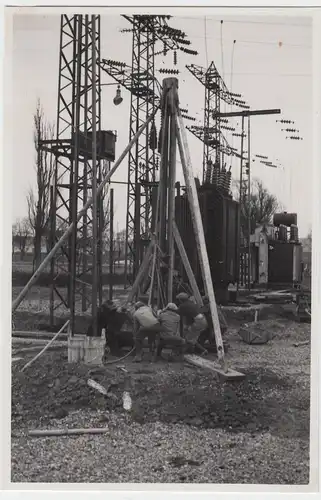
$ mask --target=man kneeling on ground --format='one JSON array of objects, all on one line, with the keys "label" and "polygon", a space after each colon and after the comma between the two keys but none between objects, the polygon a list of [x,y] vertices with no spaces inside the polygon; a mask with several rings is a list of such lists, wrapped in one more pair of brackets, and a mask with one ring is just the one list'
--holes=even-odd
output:
[{"label": "man kneeling on ground", "polygon": [[169,347],[173,348],[173,354],[177,356],[182,357],[185,351],[186,342],[180,335],[180,316],[178,313],[178,307],[173,303],[168,303],[166,307],[158,313],[158,316],[162,329],[159,342],[156,353],[156,357],[159,358],[161,357],[162,348]]},{"label": "man kneeling on ground", "polygon": [[143,343],[145,338],[148,337],[148,339],[150,354],[153,357],[155,346],[157,348],[159,343],[160,335],[162,328],[159,320],[154,313],[153,309],[139,300],[135,305],[135,311],[133,315],[134,325],[134,339],[136,351],[136,355],[134,359],[135,362],[141,362],[143,357]]},{"label": "man kneeling on ground", "polygon": [[[208,296],[202,296],[203,303],[203,307],[200,308],[201,313],[203,313],[206,319],[208,326],[201,334],[198,340],[199,344],[204,347],[206,342],[216,350],[216,344],[215,340],[213,323],[212,318]],[[220,326],[221,333],[222,337],[223,337],[227,330],[227,323],[225,318],[222,312],[217,305],[217,310]]]},{"label": "man kneeling on ground", "polygon": [[208,325],[205,316],[201,313],[201,309],[194,301],[190,299],[189,295],[185,293],[181,293],[177,295],[176,299],[179,305],[178,310],[179,315],[183,318],[184,324],[183,335],[187,343],[192,349],[194,351],[199,351],[201,355],[206,355],[208,351],[197,342],[202,332],[207,329]]}]

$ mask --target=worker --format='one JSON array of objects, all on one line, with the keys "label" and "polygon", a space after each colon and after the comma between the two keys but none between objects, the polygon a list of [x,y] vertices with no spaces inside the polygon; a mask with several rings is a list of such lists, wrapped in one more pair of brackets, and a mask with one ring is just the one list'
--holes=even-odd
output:
[{"label": "worker", "polygon": [[158,316],[162,329],[160,336],[160,339],[156,353],[156,359],[160,357],[163,348],[168,346],[174,349],[173,350],[172,354],[182,357],[185,351],[186,342],[180,335],[180,316],[178,313],[178,307],[173,303],[168,303],[166,307],[162,310],[158,312]]},{"label": "worker", "polygon": [[[121,332],[124,325],[129,319],[127,312],[116,306],[115,302],[108,300],[99,307],[97,311],[97,325],[96,336],[101,337],[103,328],[105,331],[105,336],[106,340],[104,358],[106,360],[110,348],[110,352],[115,355],[121,355],[121,347],[124,343],[132,345],[132,335],[126,332]],[[93,319],[92,319],[87,331],[87,336],[93,336]]]},{"label": "worker", "polygon": [[200,307],[192,300],[188,294],[183,292],[177,295],[176,299],[179,305],[178,310],[179,315],[183,318],[183,335],[188,345],[192,347],[194,351],[199,350],[201,355],[207,355],[207,350],[199,344],[198,340],[202,332],[208,328],[207,322],[205,316],[201,312]]},{"label": "worker", "polygon": [[102,333],[102,329],[107,330],[109,323],[111,319],[115,314],[117,310],[117,306],[111,301],[109,300],[102,303],[100,307],[98,307],[97,314],[97,331],[93,333],[93,322],[94,324],[93,317],[88,328],[87,332],[87,336],[96,336],[101,337]]},{"label": "worker", "polygon": [[[208,326],[201,334],[199,338],[199,343],[204,347],[206,340],[209,344],[213,344],[214,336],[214,330],[211,312],[210,307],[209,299],[207,295],[202,297],[203,305],[200,310],[204,315],[206,319]],[[220,308],[217,307],[218,316],[220,325],[221,334],[222,336],[226,333],[227,329],[227,323],[225,318]],[[216,348],[215,341],[214,343]]]},{"label": "worker", "polygon": [[135,311],[133,315],[134,325],[134,339],[136,351],[136,355],[134,359],[135,362],[142,362],[142,357],[143,341],[148,336],[148,340],[150,353],[153,357],[155,347],[157,352],[158,345],[160,340],[161,326],[160,322],[153,310],[150,306],[146,305],[141,301],[139,301],[134,305]]}]

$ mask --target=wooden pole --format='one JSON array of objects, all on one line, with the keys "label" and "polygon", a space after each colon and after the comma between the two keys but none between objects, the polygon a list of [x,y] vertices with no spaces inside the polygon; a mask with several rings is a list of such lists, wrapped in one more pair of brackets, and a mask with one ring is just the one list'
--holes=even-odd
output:
[{"label": "wooden pole", "polygon": [[110,196],[109,200],[110,204],[110,208],[109,213],[110,211],[109,225],[110,223],[109,232],[110,243],[109,246],[109,280],[110,278],[109,287],[109,300],[112,300],[113,296],[113,288],[114,266],[114,244],[113,246],[114,230],[113,226],[114,218],[114,190],[110,188]]},{"label": "wooden pole", "polygon": [[[72,222],[57,243],[51,250],[25,286],[16,299],[12,302],[12,312],[14,312],[18,307],[27,294],[30,289],[37,281],[42,272],[46,267],[56,253],[62,246],[72,232],[74,227],[74,224],[80,220],[92,204],[93,199],[91,197],[76,216],[76,221]],[[158,108],[156,109],[147,120],[140,128],[133,138],[126,147],[123,152],[115,163],[113,167],[106,175],[103,179],[97,190],[97,196],[99,196],[103,189],[117,169],[121,163],[148,125],[154,118]]]},{"label": "wooden pole", "polygon": [[[170,120],[167,96],[163,96],[163,111],[162,132],[161,155],[160,180],[159,181],[160,198],[159,211],[159,231],[157,236],[160,249],[164,254],[167,250],[167,227],[166,220],[167,210],[166,212],[167,204],[167,195],[168,173],[168,157],[169,135],[168,131]],[[161,297],[160,299],[161,291],[160,286],[158,286],[157,303],[158,310],[161,306]]]},{"label": "wooden pole", "polygon": [[187,140],[183,120],[178,109],[176,117],[177,131],[177,138],[181,162],[183,169],[192,219],[194,232],[196,240],[201,267],[203,280],[209,300],[210,307],[216,343],[219,363],[224,366],[224,370],[227,371],[227,368],[224,363],[224,350],[219,321],[209,262],[207,252],[204,232],[198,197]]},{"label": "wooden pole", "polygon": [[21,373],[22,372],[28,367],[44,353],[51,345],[59,335],[59,334],[63,332],[63,331],[67,326],[69,323],[69,319],[62,327],[47,344],[40,352],[21,369]]},{"label": "wooden pole", "polygon": [[169,182],[168,205],[168,244],[169,266],[167,290],[167,296],[168,302],[173,302],[173,276],[175,257],[174,239],[173,232],[173,227],[175,215],[175,192],[176,170],[176,151],[177,147],[176,128],[176,124],[174,116],[172,114],[170,121],[170,150],[169,173]]},{"label": "wooden pole", "polygon": [[152,257],[152,253],[154,249],[155,243],[154,237],[150,243],[145,254],[144,258],[137,275],[134,282],[133,286],[125,302],[125,304],[132,302],[138,290],[141,283],[144,278],[145,274],[147,271]]},{"label": "wooden pole", "polygon": [[203,305],[202,298],[191,266],[188,257],[183,243],[178,229],[175,221],[173,221],[173,233],[176,244],[188,278],[191,287],[195,298],[198,305]]},{"label": "wooden pole", "polygon": [[[158,249],[156,245],[155,245],[153,257],[152,268],[151,277],[150,290],[148,302],[148,305],[151,305],[153,298],[155,275],[157,256]],[[157,190],[157,201],[156,205],[155,224],[155,237],[156,241],[158,240],[159,230],[159,217],[160,199],[161,193],[160,189],[160,185],[158,185]]]}]

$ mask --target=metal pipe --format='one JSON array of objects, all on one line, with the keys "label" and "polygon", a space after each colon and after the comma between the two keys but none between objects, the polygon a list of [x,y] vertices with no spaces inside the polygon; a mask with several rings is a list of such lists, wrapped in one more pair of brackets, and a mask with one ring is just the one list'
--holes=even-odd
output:
[{"label": "metal pipe", "polygon": [[[90,198],[77,215],[76,220],[71,223],[68,228],[40,265],[18,296],[13,302],[12,307],[12,311],[16,310],[28,292],[32,285],[36,283],[41,273],[45,268],[56,253],[58,249],[60,249],[73,230],[75,223],[79,221],[83,216],[83,215],[92,204],[92,198]],[[155,115],[159,108],[158,107],[141,127],[126,147],[123,152],[115,163],[113,167],[103,179],[97,190],[97,196],[101,193],[104,187],[117,169],[132,147],[137,141],[139,137],[145,129],[148,123],[149,123],[153,120]]]},{"label": "metal pipe", "polygon": [[[50,189],[50,248],[53,248],[55,239],[55,212],[56,214],[55,205],[55,198],[54,194],[55,190],[55,186],[51,184]],[[50,326],[53,327],[54,325],[54,259],[52,259],[50,263],[51,282],[50,285]]]},{"label": "metal pipe", "polygon": [[113,241],[114,235],[114,230],[113,226],[114,218],[114,191],[112,188],[110,191],[110,208],[109,206],[110,217],[109,222],[110,226],[109,228],[110,232],[109,259],[109,277],[110,281],[109,286],[109,300],[112,300],[113,296],[113,285],[112,281],[114,272],[114,257],[113,259],[114,249]]},{"label": "metal pipe", "polygon": [[[85,114],[87,117],[88,109],[88,99],[89,95],[88,82],[89,71],[88,50],[85,51],[84,72],[84,106]],[[86,147],[84,151],[83,174],[83,203],[86,203],[88,196],[88,169],[89,165],[88,158],[88,148]],[[88,283],[84,281],[82,285],[82,312],[86,312],[88,305]],[[82,265],[82,271],[84,279],[88,271],[88,257],[86,249],[83,246]],[[86,246],[88,235],[88,222],[87,211],[84,215],[82,223],[83,225],[83,239]],[[85,15],[85,46],[89,47],[89,16]],[[88,120],[84,120],[84,134],[86,143],[88,144],[88,128],[89,124]]]},{"label": "metal pipe", "polygon": [[98,276],[97,269],[98,257],[97,240],[98,240],[97,201],[97,118],[96,107],[97,103],[96,98],[96,73],[97,65],[96,56],[95,31],[96,22],[95,15],[91,15],[92,31],[92,201],[92,250],[93,254],[92,269],[92,308],[93,330],[93,336],[96,336],[97,328],[97,310],[98,282],[97,284]]},{"label": "metal pipe", "polygon": [[[76,24],[77,36],[77,45],[75,57],[75,79],[73,91],[74,99],[74,111],[73,115],[75,120],[72,124],[72,154],[70,176],[70,199],[69,222],[75,221],[78,208],[79,170],[79,156],[80,122],[81,119],[80,114],[81,104],[80,99],[81,77],[82,62],[81,58],[82,54],[82,33],[83,15],[76,15],[78,27]],[[68,299],[68,303],[70,310],[70,327],[71,335],[73,335],[74,327],[75,305],[75,300],[77,257],[77,232],[78,220],[70,234],[69,246],[70,258],[70,262],[69,266],[70,277]]]},{"label": "metal pipe", "polygon": [[242,193],[243,171],[243,164],[244,142],[244,116],[242,116],[241,129],[242,129],[241,136],[241,145],[240,164],[239,197],[239,223],[237,239],[237,243],[238,273],[237,288],[237,292],[239,291],[241,264],[240,254],[241,242],[241,235],[242,229],[241,225],[242,215]]},{"label": "metal pipe", "polygon": [[248,208],[248,260],[248,289],[250,292],[251,288],[251,245],[250,241],[251,231],[251,205],[250,201],[251,193],[251,165],[250,142],[250,116],[248,116],[248,194],[247,198]]},{"label": "metal pipe", "polygon": [[[97,269],[98,277],[97,281],[98,291],[98,303],[100,308],[102,304],[102,285],[103,263],[102,261],[103,245],[104,218],[103,193],[97,197],[98,209],[98,236],[97,234],[98,242],[98,256]],[[95,46],[97,51],[96,60],[96,85],[98,109],[97,126],[98,131],[101,131],[101,115],[102,117],[101,108],[101,69],[99,64],[101,51],[101,15],[96,15],[96,30],[94,34],[95,38]],[[101,182],[102,178],[102,171],[101,148],[99,144],[97,161],[98,175],[98,186]]]}]

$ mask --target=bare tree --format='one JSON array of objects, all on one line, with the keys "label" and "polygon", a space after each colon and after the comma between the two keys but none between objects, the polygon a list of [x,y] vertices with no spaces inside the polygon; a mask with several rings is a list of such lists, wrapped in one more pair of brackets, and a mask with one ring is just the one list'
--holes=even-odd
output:
[{"label": "bare tree", "polygon": [[[242,203],[241,216],[241,224],[244,229],[244,235],[247,235],[248,231],[248,218],[250,218],[251,233],[253,233],[257,225],[272,223],[274,213],[282,209],[280,204],[275,195],[272,194],[263,184],[260,180],[256,179],[251,184],[251,192],[250,199]],[[234,190],[235,196],[239,201],[239,182],[234,182]]]},{"label": "bare tree", "polygon": [[28,238],[32,237],[32,230],[29,221],[27,217],[23,218],[19,218],[16,222],[12,227],[12,241],[13,253],[16,246],[19,248],[21,260],[24,260],[25,255],[26,251],[26,247],[28,242]]},{"label": "bare tree", "polygon": [[115,238],[115,245],[116,259],[119,263],[121,260],[126,258],[126,229],[124,229],[120,231],[117,231]]},{"label": "bare tree", "polygon": [[312,250],[312,229],[310,229],[307,236],[306,241],[306,246],[309,252],[313,251]]},{"label": "bare tree", "polygon": [[30,188],[27,195],[28,213],[29,221],[34,233],[34,263],[36,268],[41,264],[41,247],[42,237],[46,235],[49,220],[50,200],[50,186],[54,171],[54,156],[40,147],[41,141],[53,139],[54,135],[54,126],[45,120],[43,109],[38,99],[36,110],[33,117],[34,123],[34,144],[36,152],[36,162],[35,166],[36,174],[36,190]]}]

